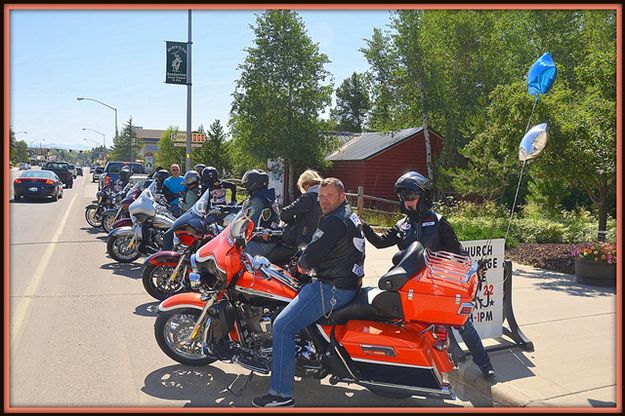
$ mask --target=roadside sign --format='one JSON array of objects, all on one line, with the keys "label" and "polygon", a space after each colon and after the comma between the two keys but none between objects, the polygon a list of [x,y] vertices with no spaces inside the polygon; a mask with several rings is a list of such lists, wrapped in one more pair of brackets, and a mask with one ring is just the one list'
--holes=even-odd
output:
[{"label": "roadside sign", "polygon": [[[187,137],[186,132],[171,132],[170,139],[175,143],[173,144],[180,143],[186,143]],[[206,135],[202,133],[192,133],[191,142],[200,145],[206,142]]]},{"label": "roadside sign", "polygon": [[[504,270],[504,255],[505,239],[495,239],[491,240],[481,240],[461,241],[462,246],[473,260],[485,259],[487,270],[484,279],[479,282],[475,301],[476,304],[472,314],[474,326],[482,339],[501,337],[503,322],[503,302],[504,292],[503,288]],[[454,334],[458,340],[462,339],[454,328]]]},{"label": "roadside sign", "polygon": [[[174,147],[186,147],[186,143],[176,142],[174,142]],[[194,148],[198,148],[202,147],[202,144],[200,143],[193,143],[190,145]]]}]

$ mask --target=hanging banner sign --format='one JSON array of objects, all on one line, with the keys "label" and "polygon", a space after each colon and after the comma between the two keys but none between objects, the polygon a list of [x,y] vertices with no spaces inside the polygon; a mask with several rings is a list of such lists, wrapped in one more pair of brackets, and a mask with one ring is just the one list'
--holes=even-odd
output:
[{"label": "hanging banner sign", "polygon": [[187,85],[187,43],[166,41],[166,78],[165,83]]},{"label": "hanging banner sign", "polygon": [[[462,246],[473,260],[485,259],[487,271],[484,278],[478,284],[475,305],[472,315],[474,326],[482,339],[501,337],[503,322],[503,301],[504,257],[505,239],[495,239],[491,240],[481,240],[461,241]],[[459,342],[463,341],[458,332],[454,328],[454,335]]]}]

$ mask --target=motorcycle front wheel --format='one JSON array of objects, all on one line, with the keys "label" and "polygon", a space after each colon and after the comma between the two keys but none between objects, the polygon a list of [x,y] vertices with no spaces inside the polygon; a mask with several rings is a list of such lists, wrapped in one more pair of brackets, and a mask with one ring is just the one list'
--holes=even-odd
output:
[{"label": "motorcycle front wheel", "polygon": [[115,219],[116,213],[107,213],[102,215],[101,225],[105,232],[108,233],[114,228],[112,226],[115,221]]},{"label": "motorcycle front wheel", "polygon": [[139,258],[141,254],[138,250],[138,246],[136,243],[134,249],[129,249],[128,246],[133,236],[131,235],[126,235],[122,236],[110,236],[107,242],[107,252],[109,256],[118,262],[123,263],[129,263]]},{"label": "motorcycle front wheel", "polygon": [[203,327],[194,342],[190,340],[190,336],[197,321],[202,311],[196,309],[186,308],[163,312],[159,312],[155,321],[154,328],[156,341],[163,352],[172,359],[184,365],[197,366],[202,366],[211,364],[218,359],[206,354],[202,350],[202,337]]},{"label": "motorcycle front wheel", "polygon": [[143,285],[148,294],[158,300],[163,300],[175,294],[185,290],[183,279],[185,268],[181,267],[175,280],[171,283],[169,283],[169,279],[175,267],[171,266],[158,266],[148,263],[144,268],[142,278]]},{"label": "motorcycle front wheel", "polygon": [[96,209],[98,205],[93,204],[89,205],[85,208],[85,216],[87,223],[93,227],[98,228],[102,226],[102,222],[100,217],[99,219],[99,214]]}]

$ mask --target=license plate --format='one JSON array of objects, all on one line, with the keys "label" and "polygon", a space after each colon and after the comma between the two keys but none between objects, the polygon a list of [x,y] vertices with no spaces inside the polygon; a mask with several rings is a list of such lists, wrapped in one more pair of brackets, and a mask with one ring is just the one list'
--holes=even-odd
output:
[{"label": "license plate", "polygon": [[35,192],[39,189],[36,187],[32,187],[28,189],[30,190],[28,191],[32,191]]}]

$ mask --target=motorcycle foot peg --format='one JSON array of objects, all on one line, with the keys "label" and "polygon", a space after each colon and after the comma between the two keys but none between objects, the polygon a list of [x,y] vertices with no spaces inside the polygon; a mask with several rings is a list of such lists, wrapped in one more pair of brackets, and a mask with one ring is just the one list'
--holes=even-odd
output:
[{"label": "motorcycle foot peg", "polygon": [[329,380],[329,382],[331,385],[335,385],[340,381],[338,377],[334,376],[331,376]]}]

